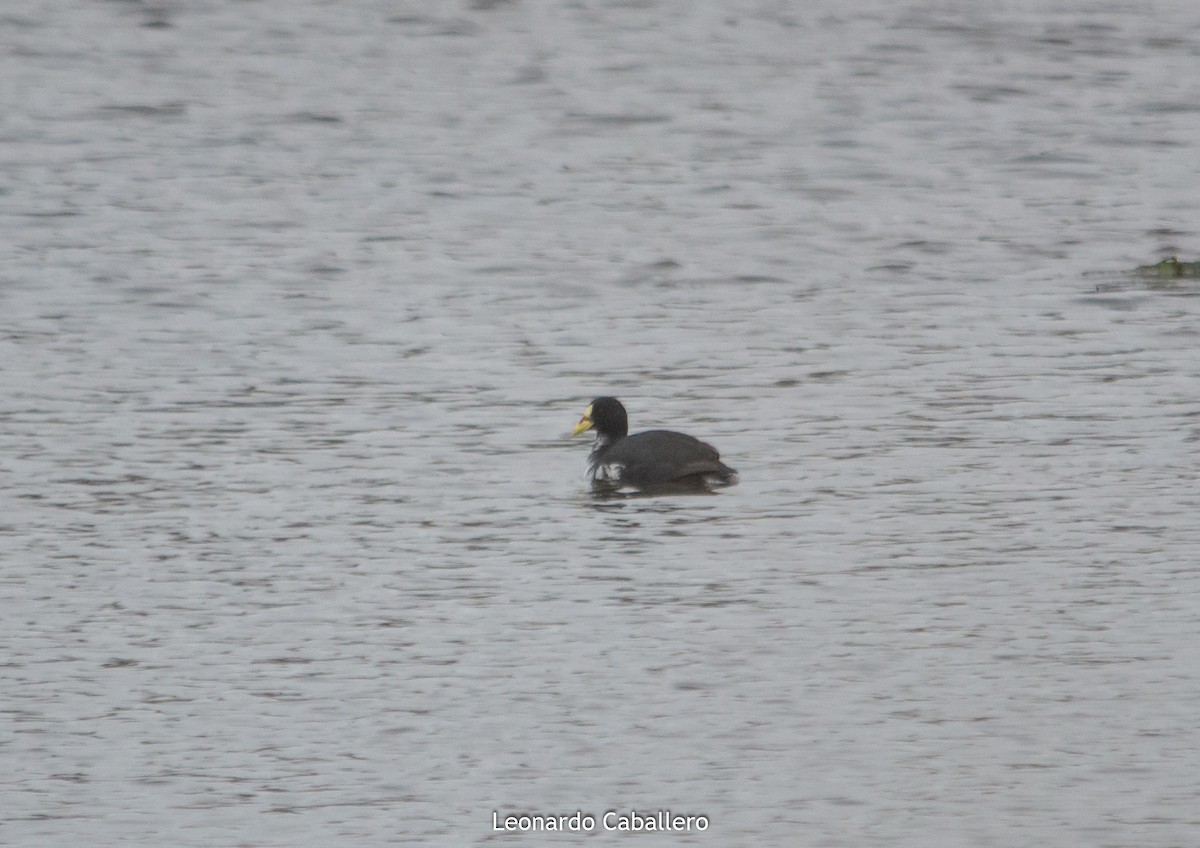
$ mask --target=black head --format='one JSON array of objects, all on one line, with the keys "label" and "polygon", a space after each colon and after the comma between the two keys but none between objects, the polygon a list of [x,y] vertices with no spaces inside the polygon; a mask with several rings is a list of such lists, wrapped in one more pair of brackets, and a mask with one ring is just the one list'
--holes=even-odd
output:
[{"label": "black head", "polygon": [[577,435],[593,428],[601,439],[611,440],[623,438],[628,434],[628,420],[626,410],[615,397],[599,397],[592,401],[585,411],[579,423],[575,426],[573,434]]}]

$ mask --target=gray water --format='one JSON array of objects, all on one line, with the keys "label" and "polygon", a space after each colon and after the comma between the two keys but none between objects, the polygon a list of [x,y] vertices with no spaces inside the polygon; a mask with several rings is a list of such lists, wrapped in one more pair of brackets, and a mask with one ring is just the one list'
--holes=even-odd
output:
[{"label": "gray water", "polygon": [[[1164,256],[1200,254],[1200,11],[1188,2],[550,2],[15,2],[0,11],[0,342],[0,651],[0,843],[17,846],[548,845],[624,839],[599,825],[605,810],[706,815],[708,830],[630,836],[638,846],[1193,846],[1200,842],[1200,528],[1200,283],[1140,281],[1124,272]],[[675,427],[715,443],[742,482],[715,495],[595,500],[584,486],[587,441],[568,437],[586,402],[601,392],[623,398],[636,428]],[[494,833],[492,815],[596,815],[591,834]]]}]

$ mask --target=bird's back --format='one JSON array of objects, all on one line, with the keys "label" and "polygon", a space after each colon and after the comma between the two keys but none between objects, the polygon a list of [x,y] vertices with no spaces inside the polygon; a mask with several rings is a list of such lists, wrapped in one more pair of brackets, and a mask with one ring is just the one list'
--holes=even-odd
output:
[{"label": "bird's back", "polygon": [[733,469],[720,462],[718,451],[710,445],[686,434],[662,430],[651,430],[629,436],[616,442],[595,459],[601,465],[621,465],[620,481],[637,486],[659,485],[691,477],[711,476],[726,480],[735,474]]}]

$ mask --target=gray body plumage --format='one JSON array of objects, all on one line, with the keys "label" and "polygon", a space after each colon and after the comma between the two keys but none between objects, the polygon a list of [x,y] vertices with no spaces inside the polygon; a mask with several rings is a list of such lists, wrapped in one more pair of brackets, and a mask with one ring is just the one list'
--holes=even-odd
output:
[{"label": "gray body plumage", "polygon": [[710,445],[686,434],[662,430],[653,430],[614,439],[598,439],[589,457],[589,479],[595,482],[617,483],[642,488],[692,480],[701,481],[708,479],[726,481],[735,476],[735,471],[720,461],[718,451]]}]

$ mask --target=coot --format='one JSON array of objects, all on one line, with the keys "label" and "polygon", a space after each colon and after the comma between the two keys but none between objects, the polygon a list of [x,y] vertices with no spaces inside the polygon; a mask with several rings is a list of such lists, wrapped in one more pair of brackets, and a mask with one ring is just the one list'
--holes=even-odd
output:
[{"label": "coot", "polygon": [[720,461],[718,450],[694,437],[673,431],[653,430],[628,436],[628,418],[624,406],[614,397],[600,397],[592,401],[573,431],[573,436],[594,429],[597,435],[589,458],[588,479],[599,486],[611,488],[629,486],[639,489],[686,487],[730,484],[735,480],[736,472]]}]

